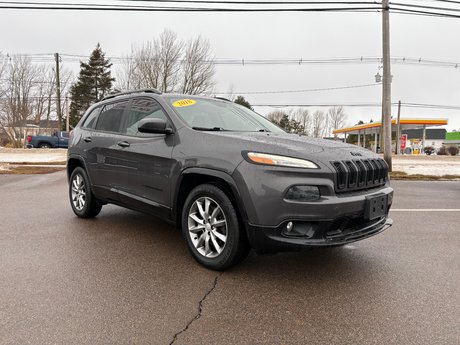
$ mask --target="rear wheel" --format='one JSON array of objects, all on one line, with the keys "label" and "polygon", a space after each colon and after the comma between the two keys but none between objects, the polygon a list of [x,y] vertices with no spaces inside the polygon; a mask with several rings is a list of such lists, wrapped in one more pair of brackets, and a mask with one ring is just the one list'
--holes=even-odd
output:
[{"label": "rear wheel", "polygon": [[92,218],[97,216],[100,212],[102,208],[102,204],[95,198],[91,190],[89,180],[87,174],[83,168],[78,167],[73,170],[70,178],[69,189],[69,197],[73,212],[79,217],[84,218]]},{"label": "rear wheel", "polygon": [[182,231],[187,243],[189,249],[194,258],[201,264],[209,268],[216,270],[223,270],[236,264],[246,257],[250,248],[246,237],[240,226],[235,208],[226,194],[219,188],[213,185],[205,184],[197,187],[191,191],[184,204],[182,215]]}]

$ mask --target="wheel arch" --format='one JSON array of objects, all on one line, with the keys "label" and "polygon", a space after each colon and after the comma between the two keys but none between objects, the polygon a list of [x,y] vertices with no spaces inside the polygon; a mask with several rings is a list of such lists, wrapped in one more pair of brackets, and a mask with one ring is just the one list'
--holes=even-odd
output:
[{"label": "wheel arch", "polygon": [[231,176],[224,172],[205,168],[190,168],[183,171],[178,180],[177,187],[175,191],[173,209],[173,218],[176,222],[176,226],[180,229],[181,223],[182,210],[186,199],[191,190],[197,186],[203,184],[210,184],[215,185],[223,190],[230,199],[236,209],[239,220],[242,226],[244,226],[247,220],[247,216],[242,199],[235,182]]},{"label": "wheel arch", "polygon": [[67,163],[67,168],[66,166],[67,174],[67,178],[69,181],[72,174],[72,173],[75,169],[75,168],[79,167],[83,168],[86,172],[88,176],[88,179],[90,179],[90,177],[86,168],[86,165],[81,157],[77,156],[72,156],[68,158]]}]

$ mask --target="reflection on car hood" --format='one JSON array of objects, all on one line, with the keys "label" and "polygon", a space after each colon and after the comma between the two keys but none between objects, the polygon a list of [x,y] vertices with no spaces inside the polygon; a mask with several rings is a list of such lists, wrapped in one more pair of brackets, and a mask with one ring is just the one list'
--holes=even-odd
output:
[{"label": "reflection on car hood", "polygon": [[327,149],[349,149],[360,150],[357,146],[329,140],[320,139],[297,135],[296,134],[264,132],[233,132],[232,131],[215,133],[216,136],[231,138],[237,140],[244,141],[247,146],[247,149],[255,150],[259,148],[264,148],[264,152],[271,148],[275,149],[271,151],[279,152],[280,150],[295,151],[309,154],[314,153],[319,153]]}]

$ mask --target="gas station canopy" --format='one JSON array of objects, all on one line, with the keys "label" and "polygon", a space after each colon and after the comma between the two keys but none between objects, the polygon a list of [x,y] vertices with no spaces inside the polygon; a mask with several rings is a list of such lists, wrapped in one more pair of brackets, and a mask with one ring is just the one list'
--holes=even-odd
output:
[{"label": "gas station canopy", "polygon": [[[441,126],[449,124],[447,119],[422,119],[418,118],[410,119],[406,118],[404,119],[400,119],[401,130],[410,129],[418,129],[430,127]],[[333,134],[375,134],[379,133],[381,126],[381,122],[380,121],[376,122],[373,122],[366,124],[357,125],[352,127],[337,129],[333,130]],[[397,122],[396,119],[392,119],[392,131],[396,131]]]}]

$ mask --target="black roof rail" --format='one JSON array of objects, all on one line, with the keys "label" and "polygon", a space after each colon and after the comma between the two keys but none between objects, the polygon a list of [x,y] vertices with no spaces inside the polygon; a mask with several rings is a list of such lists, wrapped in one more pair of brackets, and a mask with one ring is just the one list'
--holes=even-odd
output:
[{"label": "black roof rail", "polygon": [[232,101],[228,99],[223,97],[216,96],[213,98],[220,100],[231,102],[232,102]]},{"label": "black roof rail", "polygon": [[100,101],[102,101],[120,96],[132,94],[141,93],[149,93],[162,94],[162,92],[156,89],[152,88],[148,89],[143,89],[128,91],[121,92],[107,95]]}]

